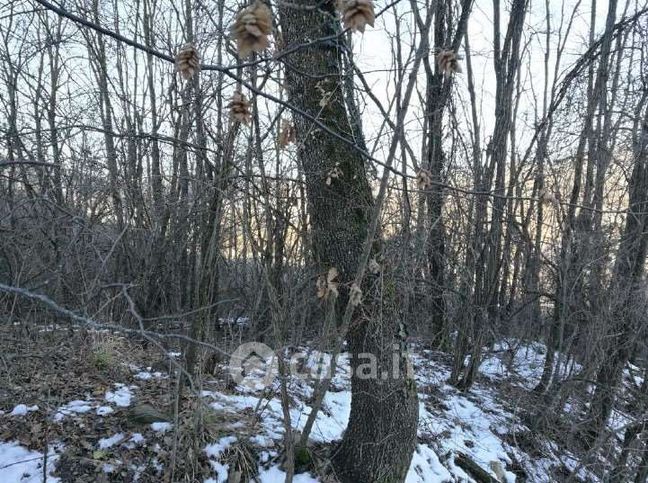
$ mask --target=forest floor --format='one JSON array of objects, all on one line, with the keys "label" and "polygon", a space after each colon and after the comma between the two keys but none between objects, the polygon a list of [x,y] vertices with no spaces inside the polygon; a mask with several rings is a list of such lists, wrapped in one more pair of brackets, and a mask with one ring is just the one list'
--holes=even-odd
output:
[{"label": "forest floor", "polygon": [[[172,419],[176,383],[160,351],[106,332],[93,332],[61,326],[0,325],[0,483],[49,481],[53,482],[162,481],[223,482],[236,481],[283,482],[282,455],[283,419],[278,387],[257,391],[228,382],[224,366],[217,366],[194,395],[186,389],[178,416]],[[529,430],[529,413],[542,418],[542,407],[534,411],[528,393],[542,372],[543,346],[510,342],[498,344],[482,366],[478,380],[470,391],[461,392],[446,383],[450,372],[450,359],[442,353],[422,349],[414,351],[413,360],[420,397],[418,443],[407,478],[407,483],[428,483],[460,481],[521,481],[542,482],[563,481],[573,471],[577,481],[597,481],[605,456],[597,455],[596,466],[584,464],[577,448],[565,447],[564,442]],[[343,357],[311,434],[311,456],[306,460],[299,459],[295,482],[333,481],[326,471],[327,456],[341,437],[350,413],[349,363]],[[302,429],[308,415],[312,386],[297,378],[289,384],[292,428]],[[615,424],[622,428],[625,416],[615,412]],[[180,357],[178,351],[169,353],[171,358]],[[240,473],[240,481],[231,473]]]}]

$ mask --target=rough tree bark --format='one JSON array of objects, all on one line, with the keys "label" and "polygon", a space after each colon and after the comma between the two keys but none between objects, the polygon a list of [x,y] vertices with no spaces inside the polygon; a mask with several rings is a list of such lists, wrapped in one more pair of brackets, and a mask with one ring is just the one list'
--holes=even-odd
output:
[{"label": "rough tree bark", "polygon": [[[394,298],[395,287],[385,274],[382,297],[372,288],[379,284],[376,276],[362,287],[365,294],[362,307],[357,309],[347,338],[351,356],[352,374],[352,400],[350,420],[342,442],[333,455],[333,464],[337,477],[344,482],[391,482],[404,481],[416,442],[418,407],[414,382],[405,375],[404,347],[405,329],[398,316]],[[370,213],[374,202],[366,174],[362,155],[347,143],[319,129],[306,119],[297,115],[295,120],[299,147],[298,156],[305,174],[312,235],[314,258],[323,271],[335,266],[339,272],[340,294],[337,302],[341,312],[348,301],[348,284],[354,277],[368,230]],[[315,0],[302,0],[298,2],[280,4],[281,27],[286,50],[302,46],[285,58],[287,87],[290,101],[297,108],[317,118],[329,128],[350,139],[355,134],[345,108],[344,81],[341,75],[341,54],[345,46],[332,1],[319,3]],[[368,361],[357,355],[371,352],[378,361],[378,378],[363,378],[362,364]],[[342,174],[327,184],[327,178],[337,168]],[[393,365],[395,358],[402,363],[397,375]],[[321,38],[328,38],[305,46],[310,41]]]},{"label": "rough tree bark", "polygon": [[[444,109],[449,91],[449,87],[444,89],[444,80],[450,79],[437,65],[434,71],[426,60],[427,89],[426,114],[429,118],[429,125],[426,166],[430,173],[435,183],[425,194],[429,230],[426,251],[430,281],[431,303],[430,318],[433,345],[437,348],[443,347],[444,331],[444,324],[446,309],[443,296],[445,276],[444,270],[445,256],[445,231],[443,219],[443,203],[444,191],[442,186],[445,161],[446,156],[442,145],[443,137],[443,125]],[[436,50],[446,49],[449,40],[446,27],[446,15],[450,7],[449,2],[437,1],[435,11],[434,43]]]}]

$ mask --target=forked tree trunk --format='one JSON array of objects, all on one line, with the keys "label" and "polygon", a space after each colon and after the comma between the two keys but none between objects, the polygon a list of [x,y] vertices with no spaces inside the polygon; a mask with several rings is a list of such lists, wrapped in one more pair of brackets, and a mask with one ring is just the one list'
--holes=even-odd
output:
[{"label": "forked tree trunk", "polygon": [[[405,329],[398,319],[395,297],[395,285],[386,274],[381,277],[373,277],[363,285],[364,298],[362,305],[356,310],[347,339],[352,360],[352,400],[350,420],[342,442],[333,454],[333,463],[337,478],[344,482],[399,482],[405,479],[416,442],[418,406],[414,381],[406,377]],[[334,266],[339,271],[340,295],[337,302],[340,313],[348,301],[348,283],[354,278],[368,230],[371,210],[374,202],[366,175],[363,157],[354,147],[318,127],[306,118],[295,113],[299,162],[305,174],[315,262],[325,271]],[[336,16],[333,1],[321,3],[314,0],[301,0],[290,3],[282,1],[279,8],[285,49],[289,51],[299,45],[303,46],[285,57],[287,87],[290,101],[296,108],[318,119],[328,128],[351,140],[353,131],[345,108],[344,81],[341,75],[340,58],[345,47]],[[357,355],[362,353],[372,353],[377,359],[377,377],[362,377],[361,365],[368,360]],[[307,45],[311,41],[321,38],[328,39]],[[395,374],[395,359],[401,369]],[[338,176],[326,181],[334,171]],[[374,288],[380,285],[382,294]]]}]

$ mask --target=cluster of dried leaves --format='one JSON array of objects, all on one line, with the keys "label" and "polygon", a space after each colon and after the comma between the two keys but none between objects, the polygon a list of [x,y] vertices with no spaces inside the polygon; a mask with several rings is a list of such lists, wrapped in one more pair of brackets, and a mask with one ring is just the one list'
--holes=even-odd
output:
[{"label": "cluster of dried leaves", "polygon": [[[272,32],[272,13],[269,7],[261,0],[255,0],[252,4],[241,10],[237,15],[231,29],[232,37],[236,40],[238,53],[241,58],[245,58],[254,52],[261,52],[269,46],[269,37]],[[373,27],[375,19],[374,7],[372,0],[339,0],[337,4],[345,28],[355,31],[364,32],[367,24]],[[185,80],[191,79],[200,69],[200,59],[194,44],[187,43],[178,52],[175,59],[177,70]],[[249,124],[251,119],[250,104],[242,92],[236,90],[229,105],[231,118],[240,123]],[[278,139],[278,147],[283,149],[296,140],[295,128],[293,124],[283,120]],[[320,104],[323,108],[328,104],[332,93],[328,91],[323,92]],[[327,178],[327,184],[331,183],[332,179],[341,175],[338,169],[332,171]]]},{"label": "cluster of dried leaves", "polygon": [[239,91],[235,91],[229,104],[231,118],[240,123],[249,124],[251,117],[250,108],[250,104],[246,97],[243,93]]},{"label": "cluster of dried leaves", "polygon": [[238,52],[241,58],[245,58],[253,52],[260,52],[267,48],[269,44],[268,36],[272,33],[272,15],[270,9],[261,0],[256,0],[253,4],[239,12],[232,28],[232,35],[236,39]]},{"label": "cluster of dried leaves", "polygon": [[368,263],[368,267],[369,271],[373,274],[377,274],[381,272],[381,267],[377,260],[375,258],[371,258]]},{"label": "cluster of dried leaves", "polygon": [[326,182],[327,186],[330,186],[333,180],[333,179],[337,179],[342,177],[343,173],[339,165],[339,163],[336,163],[336,164],[327,174]]},{"label": "cluster of dried leaves", "polygon": [[294,143],[296,140],[296,130],[294,124],[284,119],[281,122],[281,127],[278,139],[278,145],[280,149],[284,149],[290,144]]},{"label": "cluster of dried leaves", "polygon": [[328,271],[326,275],[319,276],[316,282],[317,297],[321,299],[327,299],[330,297],[338,297],[338,282],[335,281],[339,274],[337,269],[335,267],[331,267]]},{"label": "cluster of dried leaves", "polygon": [[345,29],[349,29],[354,32],[359,32],[364,33],[367,24],[373,28],[375,20],[375,14],[372,0],[338,0],[337,4],[337,8],[340,12]]},{"label": "cluster of dried leaves", "polygon": [[424,169],[420,169],[417,174],[417,183],[418,189],[423,191],[431,189],[433,185],[433,179],[432,175],[429,170]]},{"label": "cluster of dried leaves", "polygon": [[352,306],[357,306],[361,304],[362,300],[362,296],[363,294],[361,288],[354,282],[353,282],[350,288],[350,294],[349,292],[350,302]]},{"label": "cluster of dried leaves", "polygon": [[461,73],[462,71],[461,67],[458,61],[459,59],[456,53],[452,50],[442,50],[437,54],[436,58],[439,69],[446,74],[449,75],[453,73]]},{"label": "cluster of dried leaves", "polygon": [[200,60],[196,49],[194,45],[190,43],[186,43],[177,53],[175,60],[177,70],[185,80],[188,80],[194,76],[200,69]]},{"label": "cluster of dried leaves", "polygon": [[323,108],[329,105],[332,99],[334,94],[334,90],[327,89],[326,83],[330,80],[327,79],[320,81],[316,84],[315,88],[319,91],[321,98],[320,96],[319,106]]},{"label": "cluster of dried leaves", "polygon": [[[321,299],[326,300],[331,297],[335,298],[339,295],[338,288],[339,284],[336,280],[339,274],[337,269],[331,266],[326,275],[320,275],[316,281],[317,297]],[[350,285],[349,294],[349,301],[354,306],[360,305],[362,302],[363,293],[360,287],[354,282]],[[377,264],[373,258],[373,262]]]}]

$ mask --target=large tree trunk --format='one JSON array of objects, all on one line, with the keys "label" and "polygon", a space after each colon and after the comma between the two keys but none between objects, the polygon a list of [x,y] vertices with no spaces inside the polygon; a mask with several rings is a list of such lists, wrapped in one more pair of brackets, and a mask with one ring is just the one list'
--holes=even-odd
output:
[{"label": "large tree trunk", "polygon": [[[420,242],[426,245],[419,250],[426,255],[429,280],[429,294],[430,300],[429,315],[432,345],[438,348],[446,348],[449,342],[449,331],[446,325],[446,305],[444,297],[446,282],[445,266],[446,262],[446,232],[443,215],[446,155],[443,147],[444,127],[443,121],[446,107],[451,96],[454,76],[445,74],[439,65],[434,65],[434,58],[426,58],[423,62],[425,66],[427,84],[425,113],[427,118],[427,147],[424,151],[423,168],[429,171],[433,183],[426,191],[422,200],[425,205],[427,221],[427,236],[419,236]],[[443,0],[434,4],[434,51],[438,52],[449,48],[454,51],[458,51],[465,33],[469,16],[472,8],[473,0],[462,0],[461,11],[456,26],[453,26],[452,12],[453,1]],[[415,13],[420,28],[423,24],[423,20],[417,11]]]},{"label": "large tree trunk", "polygon": [[[352,402],[350,420],[342,442],[332,458],[337,476],[342,482],[404,481],[416,442],[418,407],[414,381],[406,377],[405,331],[398,319],[393,282],[384,275],[367,281],[362,288],[365,294],[362,306],[357,309],[347,338],[352,362]],[[303,116],[296,115],[299,160],[305,173],[315,261],[323,271],[333,266],[339,271],[340,295],[337,301],[340,314],[348,299],[348,284],[354,277],[368,231],[371,208],[374,202],[366,175],[363,156],[354,147],[317,127]],[[326,127],[349,139],[353,131],[346,111],[339,56],[345,47],[341,36],[331,40],[321,41],[297,50],[286,57],[286,79],[291,103],[300,110],[319,119]],[[341,31],[332,2],[319,3],[314,0],[302,0],[297,2],[280,4],[281,24],[287,50],[319,38],[334,36]],[[358,354],[372,353],[378,361],[378,377],[364,378],[361,366],[368,361]],[[336,168],[342,173],[339,177],[326,180]],[[394,359],[398,360],[401,370],[395,374]],[[381,282],[383,295],[379,296],[376,288]]]},{"label": "large tree trunk", "polygon": [[[425,165],[435,183],[425,192],[425,201],[427,209],[428,233],[426,252],[427,257],[430,287],[430,308],[429,319],[431,324],[433,345],[437,348],[443,347],[445,314],[446,308],[443,296],[445,277],[444,269],[445,259],[445,231],[443,217],[443,173],[445,162],[445,153],[442,145],[443,137],[443,121],[444,109],[449,92],[449,86],[444,89],[444,79],[448,78],[438,66],[433,70],[426,59],[427,90],[426,113],[429,118],[428,146],[426,156]],[[446,34],[446,14],[449,7],[445,1],[437,1],[435,11],[434,46],[439,51],[445,48],[448,41]]]}]

